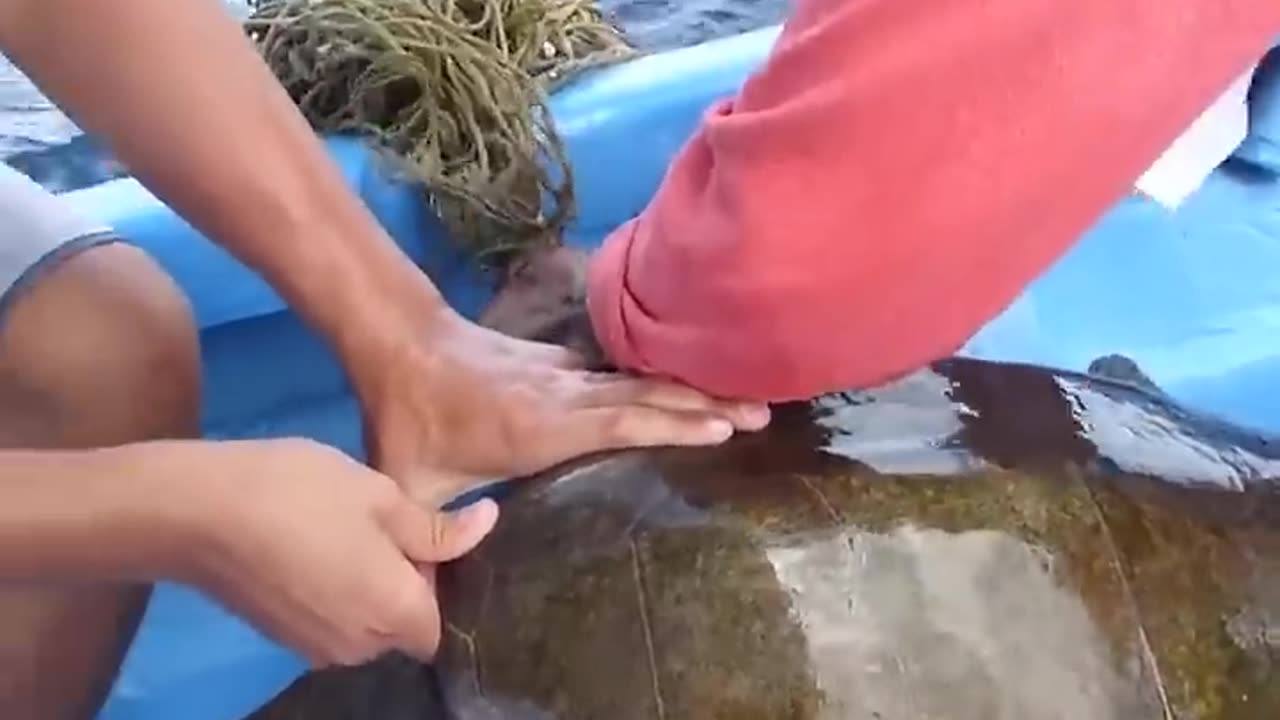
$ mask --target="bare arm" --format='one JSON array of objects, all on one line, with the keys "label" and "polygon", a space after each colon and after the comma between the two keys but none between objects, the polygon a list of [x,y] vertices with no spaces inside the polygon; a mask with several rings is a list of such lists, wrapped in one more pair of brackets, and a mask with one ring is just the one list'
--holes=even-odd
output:
[{"label": "bare arm", "polygon": [[429,660],[439,642],[439,611],[423,573],[470,550],[491,530],[498,514],[491,501],[448,515],[423,511],[406,498],[388,478],[323,445],[297,439],[268,441],[156,441],[90,451],[0,451],[0,582],[35,583],[177,580],[201,588],[275,638],[320,663],[359,663],[395,647]]},{"label": "bare arm", "polygon": [[573,358],[557,348],[517,342],[474,326],[450,310],[427,278],[404,255],[344,181],[323,146],[219,0],[0,0],[0,47],[82,126],[105,139],[142,182],[187,220],[260,273],[337,350],[361,400],[370,458],[420,497],[433,497],[472,478],[527,474],[582,453],[637,444],[703,444],[723,441],[732,425],[755,428],[767,414],[762,409],[721,402],[682,387],[619,376],[602,381],[575,368]]},{"label": "bare arm", "polygon": [[186,533],[181,516],[181,490],[172,485],[158,493],[157,478],[149,476],[137,459],[145,455],[144,445],[124,449],[76,451],[0,451],[0,578],[5,581],[120,580],[142,580],[165,574],[179,565],[174,555],[184,543],[174,541],[177,535]]},{"label": "bare arm", "polygon": [[350,360],[351,350],[382,338],[396,338],[396,330],[382,332],[376,321],[384,317],[390,325],[398,308],[438,307],[441,303],[434,287],[411,263],[347,186],[318,139],[258,55],[234,18],[218,0],[0,0],[0,48],[86,129],[103,137],[143,183],[185,218],[261,274]]}]

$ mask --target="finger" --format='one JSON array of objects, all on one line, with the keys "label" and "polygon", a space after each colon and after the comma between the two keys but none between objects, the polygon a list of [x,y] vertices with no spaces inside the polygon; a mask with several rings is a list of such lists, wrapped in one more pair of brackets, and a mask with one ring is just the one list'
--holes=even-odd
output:
[{"label": "finger", "polygon": [[718,407],[715,399],[690,387],[676,383],[652,379],[637,378],[621,374],[593,373],[591,378],[584,378],[584,387],[580,400],[584,407],[603,407],[633,404],[642,404],[661,409],[693,411],[706,411]]},{"label": "finger", "polygon": [[216,595],[223,605],[238,616],[246,618],[256,627],[277,642],[301,655],[313,669],[319,669],[332,665],[336,661],[329,642],[333,635],[321,620],[308,613],[299,613],[295,607],[283,602],[279,593],[257,593],[241,583],[217,588]]},{"label": "finger", "polygon": [[722,418],[678,411],[663,410],[641,405],[588,409],[576,413],[563,436],[567,455],[577,455],[600,451],[633,447],[716,445],[728,440],[734,432],[733,424]]},{"label": "finger", "polygon": [[384,645],[388,644],[422,662],[430,662],[438,650],[440,639],[442,623],[434,587],[434,565],[421,569],[408,562],[402,562],[400,571],[396,573],[396,582],[393,596],[394,602],[389,611],[390,624],[380,631],[385,639]]},{"label": "finger", "polygon": [[587,384],[582,393],[581,404],[587,407],[605,407],[632,404],[644,405],[659,409],[713,414],[724,418],[740,430],[760,430],[771,420],[768,404],[725,400],[716,398],[686,385],[670,381],[614,375],[612,380],[602,378],[600,373],[594,373],[592,378],[586,378]]},{"label": "finger", "polygon": [[575,371],[584,369],[588,362],[579,352],[566,347],[551,345],[545,345],[538,350],[543,354],[544,363],[559,369]]},{"label": "finger", "polygon": [[751,431],[761,430],[768,426],[772,419],[771,410],[767,403],[761,403],[741,401],[734,403],[733,416],[730,418],[738,430]]},{"label": "finger", "polygon": [[414,561],[424,563],[446,562],[457,558],[474,549],[496,524],[499,509],[493,499],[483,498],[474,503],[454,512],[430,512],[407,500],[395,504],[385,520],[386,530],[405,554]]},{"label": "finger", "polygon": [[588,363],[582,354],[572,349],[556,345],[539,344],[537,351],[541,356],[541,363],[560,369],[575,371],[584,369]]},{"label": "finger", "polygon": [[576,362],[580,362],[578,354],[570,349],[560,345],[531,340],[504,337],[496,346],[498,352],[506,356],[519,359],[523,362],[532,362],[540,364],[548,364],[559,367],[571,366]]}]

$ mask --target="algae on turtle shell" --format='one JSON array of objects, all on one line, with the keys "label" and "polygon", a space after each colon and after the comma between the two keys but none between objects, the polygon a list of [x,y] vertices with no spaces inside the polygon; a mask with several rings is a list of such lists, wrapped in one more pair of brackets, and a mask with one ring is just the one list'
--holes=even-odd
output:
[{"label": "algae on turtle shell", "polygon": [[[770,427],[715,448],[629,451],[580,462],[519,483],[503,501],[502,521],[474,553],[441,568],[440,588],[447,629],[435,667],[449,717],[458,719],[721,719],[1038,720],[1042,718],[1256,720],[1280,717],[1280,685],[1273,681],[1280,655],[1280,446],[1273,440],[1178,406],[1165,396],[1128,384],[1029,366],[951,359],[887,387],[780,407]],[[304,678],[269,709],[281,713],[306,692],[377,674],[383,660],[345,674]],[[372,706],[331,718],[376,718],[406,707],[392,689]],[[422,692],[424,674],[402,689]]]}]

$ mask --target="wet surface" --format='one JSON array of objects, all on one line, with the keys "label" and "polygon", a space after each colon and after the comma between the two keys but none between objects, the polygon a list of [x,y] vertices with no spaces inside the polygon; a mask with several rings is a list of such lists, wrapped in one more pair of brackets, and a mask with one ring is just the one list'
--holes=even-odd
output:
[{"label": "wet surface", "polygon": [[[450,712],[439,716],[438,697],[414,712],[459,720],[717,719],[1036,720],[1053,718],[1247,720],[1280,717],[1280,530],[1280,449],[1274,440],[1185,410],[1133,384],[1016,365],[954,359],[874,392],[836,395],[779,408],[771,427],[716,448],[632,451],[589,461],[522,483],[504,500],[501,523],[477,551],[441,570],[441,598],[449,627],[435,668]],[[344,719],[398,717],[425,681],[387,690],[359,709],[326,715],[314,701],[379,678],[379,663],[324,679],[304,679],[257,720],[302,717]]]}]

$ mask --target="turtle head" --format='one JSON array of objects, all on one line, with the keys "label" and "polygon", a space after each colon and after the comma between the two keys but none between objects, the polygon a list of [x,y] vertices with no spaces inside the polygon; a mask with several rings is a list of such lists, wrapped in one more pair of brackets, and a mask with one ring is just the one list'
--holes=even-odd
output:
[{"label": "turtle head", "polygon": [[587,268],[590,256],[586,251],[561,245],[533,247],[511,261],[500,280],[494,298],[480,315],[480,324],[509,336],[568,347],[582,355],[590,368],[603,368],[607,366],[607,361],[596,339],[586,306]]}]

